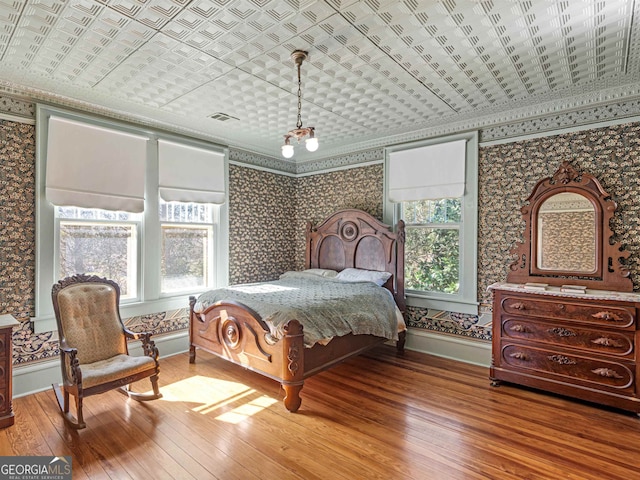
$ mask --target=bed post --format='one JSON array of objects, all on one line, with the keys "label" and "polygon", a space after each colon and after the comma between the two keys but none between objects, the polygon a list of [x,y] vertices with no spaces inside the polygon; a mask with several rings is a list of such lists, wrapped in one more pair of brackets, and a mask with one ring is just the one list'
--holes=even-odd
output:
[{"label": "bed post", "polygon": [[[405,243],[405,223],[402,219],[398,221],[396,235],[396,281],[395,292],[396,302],[404,318],[406,308],[404,281],[404,261],[405,255],[404,251]],[[397,353],[404,353],[404,349],[406,340],[406,330],[399,332],[399,337],[396,346]]]},{"label": "bed post", "polygon": [[304,349],[303,326],[296,320],[290,320],[284,327],[285,335],[282,340],[283,354],[282,377],[282,381],[281,385],[285,392],[284,405],[292,413],[297,411],[301,404],[300,391],[302,390],[304,382]]},{"label": "bed post", "polygon": [[395,290],[396,302],[401,312],[404,314],[406,309],[405,296],[404,262],[405,256],[404,250],[405,244],[405,223],[403,220],[399,220],[397,225],[396,256],[396,272],[395,270],[396,283]]},{"label": "bed post", "polygon": [[189,303],[190,309],[189,307],[190,322],[189,327],[190,325],[189,332],[189,363],[191,364],[195,363],[196,355],[196,348],[193,343],[193,337],[192,330],[194,327],[195,321],[195,317],[194,308],[196,301],[196,296],[189,296]]},{"label": "bed post", "polygon": [[311,235],[314,230],[313,226],[311,221],[307,221],[306,228],[306,238],[305,261],[305,269],[313,268],[316,265],[311,265],[312,252],[313,244],[314,243],[311,238]]}]

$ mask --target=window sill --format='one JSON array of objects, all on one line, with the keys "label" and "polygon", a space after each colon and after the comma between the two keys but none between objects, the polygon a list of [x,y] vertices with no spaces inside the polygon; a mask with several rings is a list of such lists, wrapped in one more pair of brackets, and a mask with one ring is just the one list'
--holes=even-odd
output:
[{"label": "window sill", "polygon": [[431,296],[412,292],[406,294],[406,302],[408,306],[433,309],[473,315],[478,315],[478,307],[479,303],[476,301],[458,298],[454,299]]}]

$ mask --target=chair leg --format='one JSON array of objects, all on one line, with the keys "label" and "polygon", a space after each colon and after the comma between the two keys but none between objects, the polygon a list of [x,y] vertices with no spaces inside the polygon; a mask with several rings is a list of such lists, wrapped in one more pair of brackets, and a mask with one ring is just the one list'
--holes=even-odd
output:
[{"label": "chair leg", "polygon": [[156,397],[156,398],[160,398],[163,396],[162,395],[159,390],[158,380],[158,376],[157,374],[150,377],[150,382],[151,380],[153,390]]},{"label": "chair leg", "polygon": [[64,389],[63,396],[64,394],[64,406],[63,411],[65,414],[69,413],[70,395],[68,391],[69,390]]},{"label": "chair leg", "polygon": [[69,412],[69,394],[68,390],[59,384],[51,384],[59,407],[64,420],[69,424],[69,426],[75,429],[82,429],[87,427],[83,419],[82,412],[82,399],[74,396],[76,400],[76,407],[78,418],[76,418]]},{"label": "chair leg", "polygon": [[81,395],[77,395],[76,397],[75,395],[76,404],[76,408],[78,423],[80,425],[86,426],[83,419],[83,399]]},{"label": "chair leg", "polygon": [[134,392],[130,390],[130,384],[120,388],[120,391],[124,393],[134,400],[141,401],[148,401],[158,399],[163,397],[159,390],[158,383],[158,374],[150,376],[150,378],[153,390],[153,394],[146,394]]}]

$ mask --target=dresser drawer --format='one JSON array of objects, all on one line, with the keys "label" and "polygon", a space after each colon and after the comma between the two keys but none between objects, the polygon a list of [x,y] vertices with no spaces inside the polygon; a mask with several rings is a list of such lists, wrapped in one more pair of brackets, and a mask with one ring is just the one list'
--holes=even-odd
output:
[{"label": "dresser drawer", "polygon": [[514,315],[573,321],[612,328],[635,330],[635,307],[601,305],[595,303],[579,302],[569,298],[547,299],[513,296],[507,295],[502,299],[501,306],[504,312]]},{"label": "dresser drawer", "polygon": [[9,348],[10,336],[3,332],[4,333],[0,333],[0,356],[4,356],[8,349]]},{"label": "dresser drawer", "polygon": [[564,382],[577,383],[600,388],[604,387],[618,391],[633,394],[634,382],[633,364],[604,360],[578,355],[574,355],[552,350],[540,349],[522,345],[507,344],[501,350],[501,360],[504,365],[522,370],[528,370],[532,374],[536,374],[546,377],[556,377]]},{"label": "dresser drawer", "polygon": [[555,345],[577,349],[587,352],[633,358],[634,354],[634,338],[633,333],[599,330],[567,324],[553,323],[517,318],[507,317],[502,320],[502,338],[533,341],[550,345]]}]

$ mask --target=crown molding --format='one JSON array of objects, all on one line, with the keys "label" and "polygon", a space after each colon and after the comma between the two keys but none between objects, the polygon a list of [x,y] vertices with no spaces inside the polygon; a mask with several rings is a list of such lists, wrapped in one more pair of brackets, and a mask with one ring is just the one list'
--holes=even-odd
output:
[{"label": "crown molding", "polygon": [[[35,110],[32,103],[25,99],[50,102],[63,106],[127,122],[180,134],[229,146],[231,160],[240,164],[294,176],[301,176],[362,165],[378,161],[384,158],[384,147],[475,130],[480,131],[480,143],[484,143],[532,135],[550,134],[566,128],[584,127],[603,122],[640,116],[640,83],[613,88],[563,99],[552,99],[535,105],[507,110],[505,105],[494,108],[504,110],[455,121],[454,117],[435,119],[429,126],[411,131],[392,132],[382,137],[372,137],[363,141],[326,148],[322,150],[321,155],[301,154],[296,161],[288,161],[251,145],[239,145],[227,138],[211,136],[200,131],[175,125],[144,115],[136,115],[86,102],[26,87],[21,87],[5,82],[0,82],[0,111],[23,117],[33,117]],[[18,98],[6,98],[3,94]]]}]

